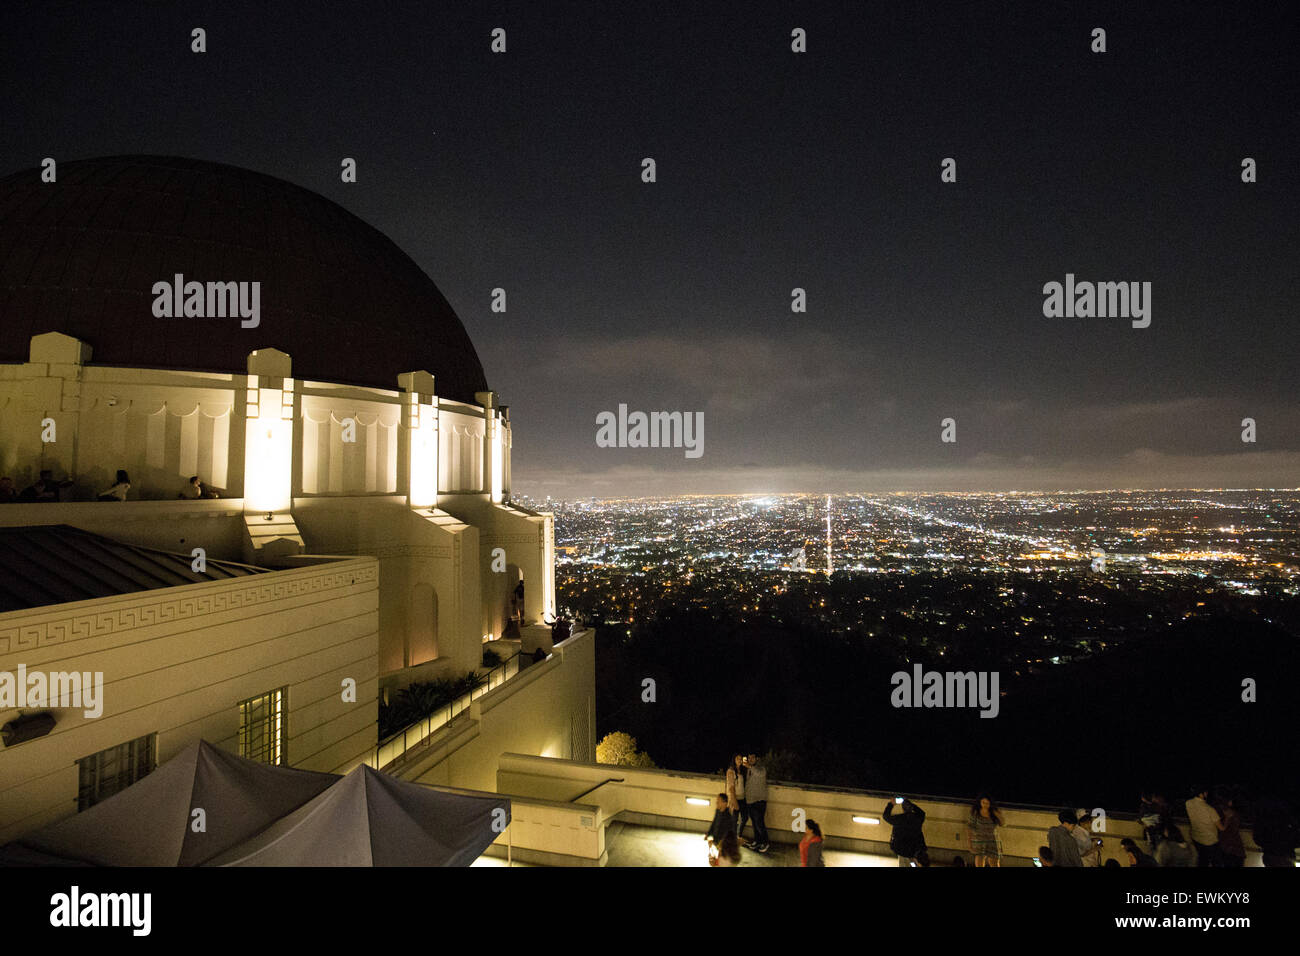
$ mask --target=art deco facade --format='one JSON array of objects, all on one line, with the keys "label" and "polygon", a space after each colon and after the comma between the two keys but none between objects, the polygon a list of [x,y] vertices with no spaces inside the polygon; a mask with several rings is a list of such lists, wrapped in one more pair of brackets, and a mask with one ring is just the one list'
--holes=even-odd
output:
[{"label": "art deco facade", "polygon": [[[75,760],[147,726],[170,728],[157,740],[162,759],[198,735],[234,746],[236,703],[294,683],[290,761],[340,771],[374,753],[376,699],[417,679],[460,675],[481,665],[485,640],[547,645],[554,608],[553,519],[510,503],[512,426],[457,316],[432,282],[392,241],[327,199],[278,179],[222,165],[173,158],[121,157],[60,164],[54,184],[32,169],[0,180],[0,472],[21,492],[48,470],[61,485],[58,503],[0,504],[0,528],[67,525],[126,546],[253,566],[266,572],[229,580],[139,580],[120,586],[87,582],[86,600],[40,607],[40,599],[11,594],[0,612],[0,671],[22,663],[106,671],[106,714],[94,723],[66,713],[48,739],[0,751],[0,809],[0,839],[23,801],[46,798],[13,791],[13,780],[47,766],[55,740],[61,794]],[[153,287],[188,282],[260,282],[259,318],[155,315]],[[594,722],[589,689],[562,719],[584,724],[575,756],[587,759]],[[125,502],[98,501],[121,469],[131,479]],[[357,680],[360,709],[340,701],[337,687],[348,676]],[[42,574],[83,575],[76,556],[43,567]],[[179,498],[193,475],[217,498]],[[117,731],[89,729],[124,718],[119,706],[136,714]],[[206,683],[205,658],[220,681]]]}]

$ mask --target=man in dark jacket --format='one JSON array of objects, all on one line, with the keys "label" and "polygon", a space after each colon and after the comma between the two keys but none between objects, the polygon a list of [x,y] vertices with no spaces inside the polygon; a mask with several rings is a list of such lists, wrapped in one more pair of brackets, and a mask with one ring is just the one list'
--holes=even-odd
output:
[{"label": "man in dark jacket", "polygon": [[726,793],[718,793],[714,817],[704,839],[713,846],[720,845],[724,836],[735,831],[735,817],[728,808],[728,802]]},{"label": "man in dark jacket", "polygon": [[[883,817],[885,821],[892,829],[890,847],[899,857],[899,866],[911,865],[913,861],[923,867],[928,867],[930,863],[922,828],[926,813],[909,800],[903,799],[901,803],[896,803],[897,799],[886,804]],[[902,812],[897,816],[893,816],[893,812],[898,807]]]}]

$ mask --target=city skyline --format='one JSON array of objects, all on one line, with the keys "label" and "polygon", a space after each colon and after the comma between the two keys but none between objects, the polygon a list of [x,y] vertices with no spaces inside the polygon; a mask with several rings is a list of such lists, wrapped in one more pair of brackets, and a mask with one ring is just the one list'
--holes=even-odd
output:
[{"label": "city skyline", "polygon": [[[611,670],[602,687],[605,727],[627,732],[661,765],[709,771],[720,758],[714,737],[691,733],[692,726],[720,727],[735,740],[754,733],[785,773],[829,786],[871,786],[879,779],[909,779],[922,792],[939,793],[996,780],[997,793],[1031,794],[1037,803],[1070,802],[1071,775],[1084,774],[1091,790],[1107,784],[1070,761],[1051,767],[1002,758],[1018,749],[1046,753],[1062,727],[1087,728],[1090,738],[1109,742],[1108,757],[1127,768],[1126,779],[1097,798],[1109,807],[1133,800],[1133,781],[1182,781],[1192,764],[1208,779],[1250,781],[1254,788],[1295,787],[1290,762],[1271,757],[1267,727],[1286,725],[1288,714],[1243,706],[1256,682],[1270,684],[1269,705],[1285,709],[1294,665],[1300,589],[1300,494],[1295,491],[1199,491],[1049,495],[868,495],[822,496],[707,496],[611,502],[552,503],[556,521],[557,599],[561,615],[594,627],[611,651]],[[887,698],[896,677],[921,668],[1000,678],[998,721],[982,721],[968,710],[929,720]],[[676,707],[671,713],[636,705],[631,693],[648,674]],[[1206,732],[1221,742],[1207,751],[1202,741],[1183,746],[1187,722],[1205,719]],[[825,573],[822,536],[830,514],[835,573]],[[736,659],[745,661],[733,686],[709,680]],[[754,701],[789,700],[770,713]],[[1263,734],[1245,729],[1258,717]],[[945,760],[916,758],[940,750]],[[1146,746],[1172,737],[1175,746]]]},{"label": "city skyline", "polygon": [[[905,495],[920,494],[960,496],[1002,495],[1021,494],[1027,495],[1128,493],[1149,492],[1173,492],[1300,491],[1300,486],[1286,486],[1244,485],[1237,487],[1212,486],[1118,487],[1094,487],[1056,488],[1039,490],[1024,488],[997,489],[979,488],[963,491],[926,491],[915,489],[900,489],[883,492],[871,492],[859,489],[835,493],[831,495],[855,495],[874,494]],[[519,499],[536,501],[551,500],[563,503],[588,501],[597,502],[616,502],[646,500],[662,500],[678,498],[755,498],[768,496],[819,497],[828,494],[822,490],[796,489],[788,491],[752,492],[703,492],[672,495],[580,496],[569,498],[552,496],[542,499],[525,493],[514,496]]]}]

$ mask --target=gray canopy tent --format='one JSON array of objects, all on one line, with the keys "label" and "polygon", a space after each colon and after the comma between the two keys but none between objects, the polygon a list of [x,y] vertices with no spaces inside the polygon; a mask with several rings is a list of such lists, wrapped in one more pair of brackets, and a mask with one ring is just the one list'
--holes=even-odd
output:
[{"label": "gray canopy tent", "polygon": [[241,845],[209,862],[212,866],[469,866],[503,832],[510,819],[510,800],[495,795],[436,789],[403,781],[361,765],[324,792]]},{"label": "gray canopy tent", "polygon": [[[200,740],[189,746],[136,783],[88,809],[0,847],[1,865],[196,866],[238,845],[342,779],[338,775],[271,766],[247,760]],[[203,830],[196,832],[195,809],[202,809]]]},{"label": "gray canopy tent", "polygon": [[[438,790],[392,778],[362,765],[346,776],[271,766],[244,759],[200,740],[138,782],[97,805],[0,848],[0,865],[21,866],[296,866],[466,866],[482,854],[509,821],[510,800],[495,795]],[[196,833],[194,810],[201,809],[204,828]]]}]

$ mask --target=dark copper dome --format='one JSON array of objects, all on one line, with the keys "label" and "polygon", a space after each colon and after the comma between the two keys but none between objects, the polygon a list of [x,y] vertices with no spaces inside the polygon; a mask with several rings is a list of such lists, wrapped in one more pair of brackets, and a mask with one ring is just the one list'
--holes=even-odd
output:
[{"label": "dark copper dome", "polygon": [[[396,389],[398,373],[424,368],[434,374],[439,395],[469,402],[487,387],[481,363],[461,321],[431,279],[389,238],[328,199],[288,182],[236,167],[183,158],[127,156],[58,163],[56,184],[41,183],[39,168],[0,178],[0,362],[27,362],[31,336],[57,330],[91,344],[92,364],[243,373],[249,351],[273,346],[292,355],[294,377]],[[188,281],[260,281],[260,326],[244,329],[238,319],[156,318],[152,286],[179,273]]]}]

